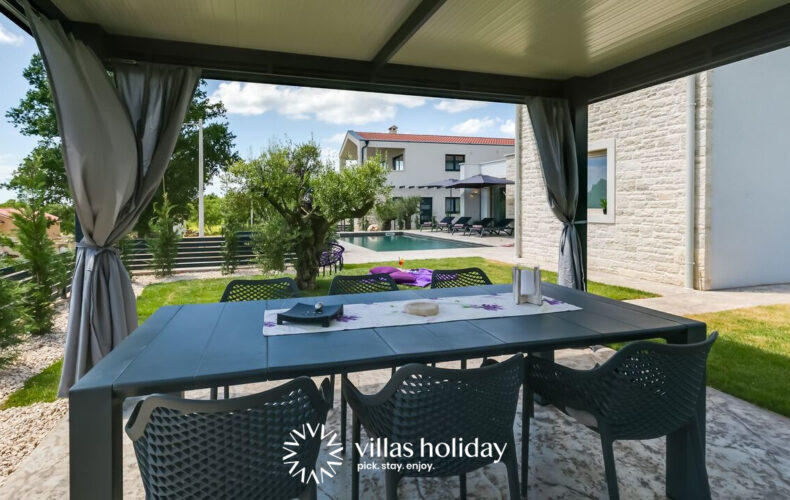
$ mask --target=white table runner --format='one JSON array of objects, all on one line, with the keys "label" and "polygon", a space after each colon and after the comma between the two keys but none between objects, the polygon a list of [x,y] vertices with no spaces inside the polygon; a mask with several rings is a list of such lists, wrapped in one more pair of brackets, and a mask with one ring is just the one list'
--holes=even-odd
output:
[{"label": "white table runner", "polygon": [[[277,326],[277,314],[288,309],[269,310],[265,311],[263,332],[265,336],[311,333],[355,329],[425,324],[465,320],[544,314],[566,311],[579,310],[579,307],[544,296],[542,305],[526,304],[514,305],[512,293],[506,293],[424,299],[415,299],[384,302],[344,304],[344,314],[326,327],[310,324],[286,323]],[[416,301],[430,301],[439,304],[439,313],[434,316],[423,317],[404,313],[404,305]]]}]

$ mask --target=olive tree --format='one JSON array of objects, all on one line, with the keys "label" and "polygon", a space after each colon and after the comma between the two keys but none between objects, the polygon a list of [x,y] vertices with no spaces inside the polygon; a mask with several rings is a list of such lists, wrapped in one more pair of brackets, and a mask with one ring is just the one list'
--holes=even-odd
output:
[{"label": "olive tree", "polygon": [[320,256],[334,232],[334,227],[340,220],[362,217],[372,209],[377,200],[388,192],[386,170],[375,157],[361,164],[338,170],[322,159],[320,147],[313,140],[305,143],[273,142],[259,158],[237,162],[230,167],[225,186],[231,197],[241,192],[254,199],[265,216],[254,240],[259,264],[267,271],[282,271],[288,254],[293,254],[297,285],[301,290],[315,289]]}]

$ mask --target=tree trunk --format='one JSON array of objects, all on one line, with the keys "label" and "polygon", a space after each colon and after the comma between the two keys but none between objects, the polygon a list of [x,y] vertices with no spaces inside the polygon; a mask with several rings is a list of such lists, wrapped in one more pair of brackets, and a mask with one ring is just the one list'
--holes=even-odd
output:
[{"label": "tree trunk", "polygon": [[316,287],[316,281],[319,271],[319,261],[321,254],[325,248],[325,241],[329,227],[329,223],[325,220],[316,218],[311,224],[312,230],[312,235],[303,239],[295,250],[296,256],[295,271],[296,269],[296,283],[300,290],[314,290]]},{"label": "tree trunk", "polygon": [[297,286],[301,290],[314,290],[316,287],[316,280],[319,270],[319,257],[322,250],[315,246],[313,241],[305,241],[296,248],[296,260],[295,265]]}]

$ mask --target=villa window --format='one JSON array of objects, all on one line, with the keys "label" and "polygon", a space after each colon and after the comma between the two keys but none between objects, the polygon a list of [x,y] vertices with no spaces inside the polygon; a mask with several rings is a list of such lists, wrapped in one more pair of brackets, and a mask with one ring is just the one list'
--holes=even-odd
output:
[{"label": "villa window", "polygon": [[456,214],[460,213],[460,197],[445,197],[445,214]]},{"label": "villa window", "polygon": [[447,154],[445,157],[445,171],[460,171],[460,165],[465,162],[465,155]]},{"label": "villa window", "polygon": [[589,222],[608,223],[614,223],[615,205],[615,148],[614,139],[591,142],[588,147],[587,204]]},{"label": "villa window", "polygon": [[404,169],[404,157],[402,153],[401,155],[395,156],[393,159],[392,166],[392,170],[397,171],[403,171]]}]

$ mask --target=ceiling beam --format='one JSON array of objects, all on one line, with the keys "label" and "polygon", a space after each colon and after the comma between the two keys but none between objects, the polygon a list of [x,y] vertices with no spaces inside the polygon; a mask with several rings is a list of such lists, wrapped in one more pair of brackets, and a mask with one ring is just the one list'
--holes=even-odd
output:
[{"label": "ceiling beam", "polygon": [[205,78],[282,84],[379,92],[518,103],[523,102],[524,95],[551,96],[562,96],[562,81],[392,64],[386,64],[378,68],[373,67],[369,61],[288,53],[113,35],[105,33],[99,38],[97,26],[75,24],[75,33],[93,32],[92,40],[84,40],[107,60],[127,60],[200,67]]},{"label": "ceiling beam", "polygon": [[645,88],[775,50],[790,46],[790,3],[731,25],[591,77],[587,80],[585,92],[592,102],[598,101]]},{"label": "ceiling beam", "polygon": [[422,0],[418,5],[373,58],[370,62],[377,68],[382,66],[388,62],[397,52],[430,18],[445,2],[445,0]]}]

